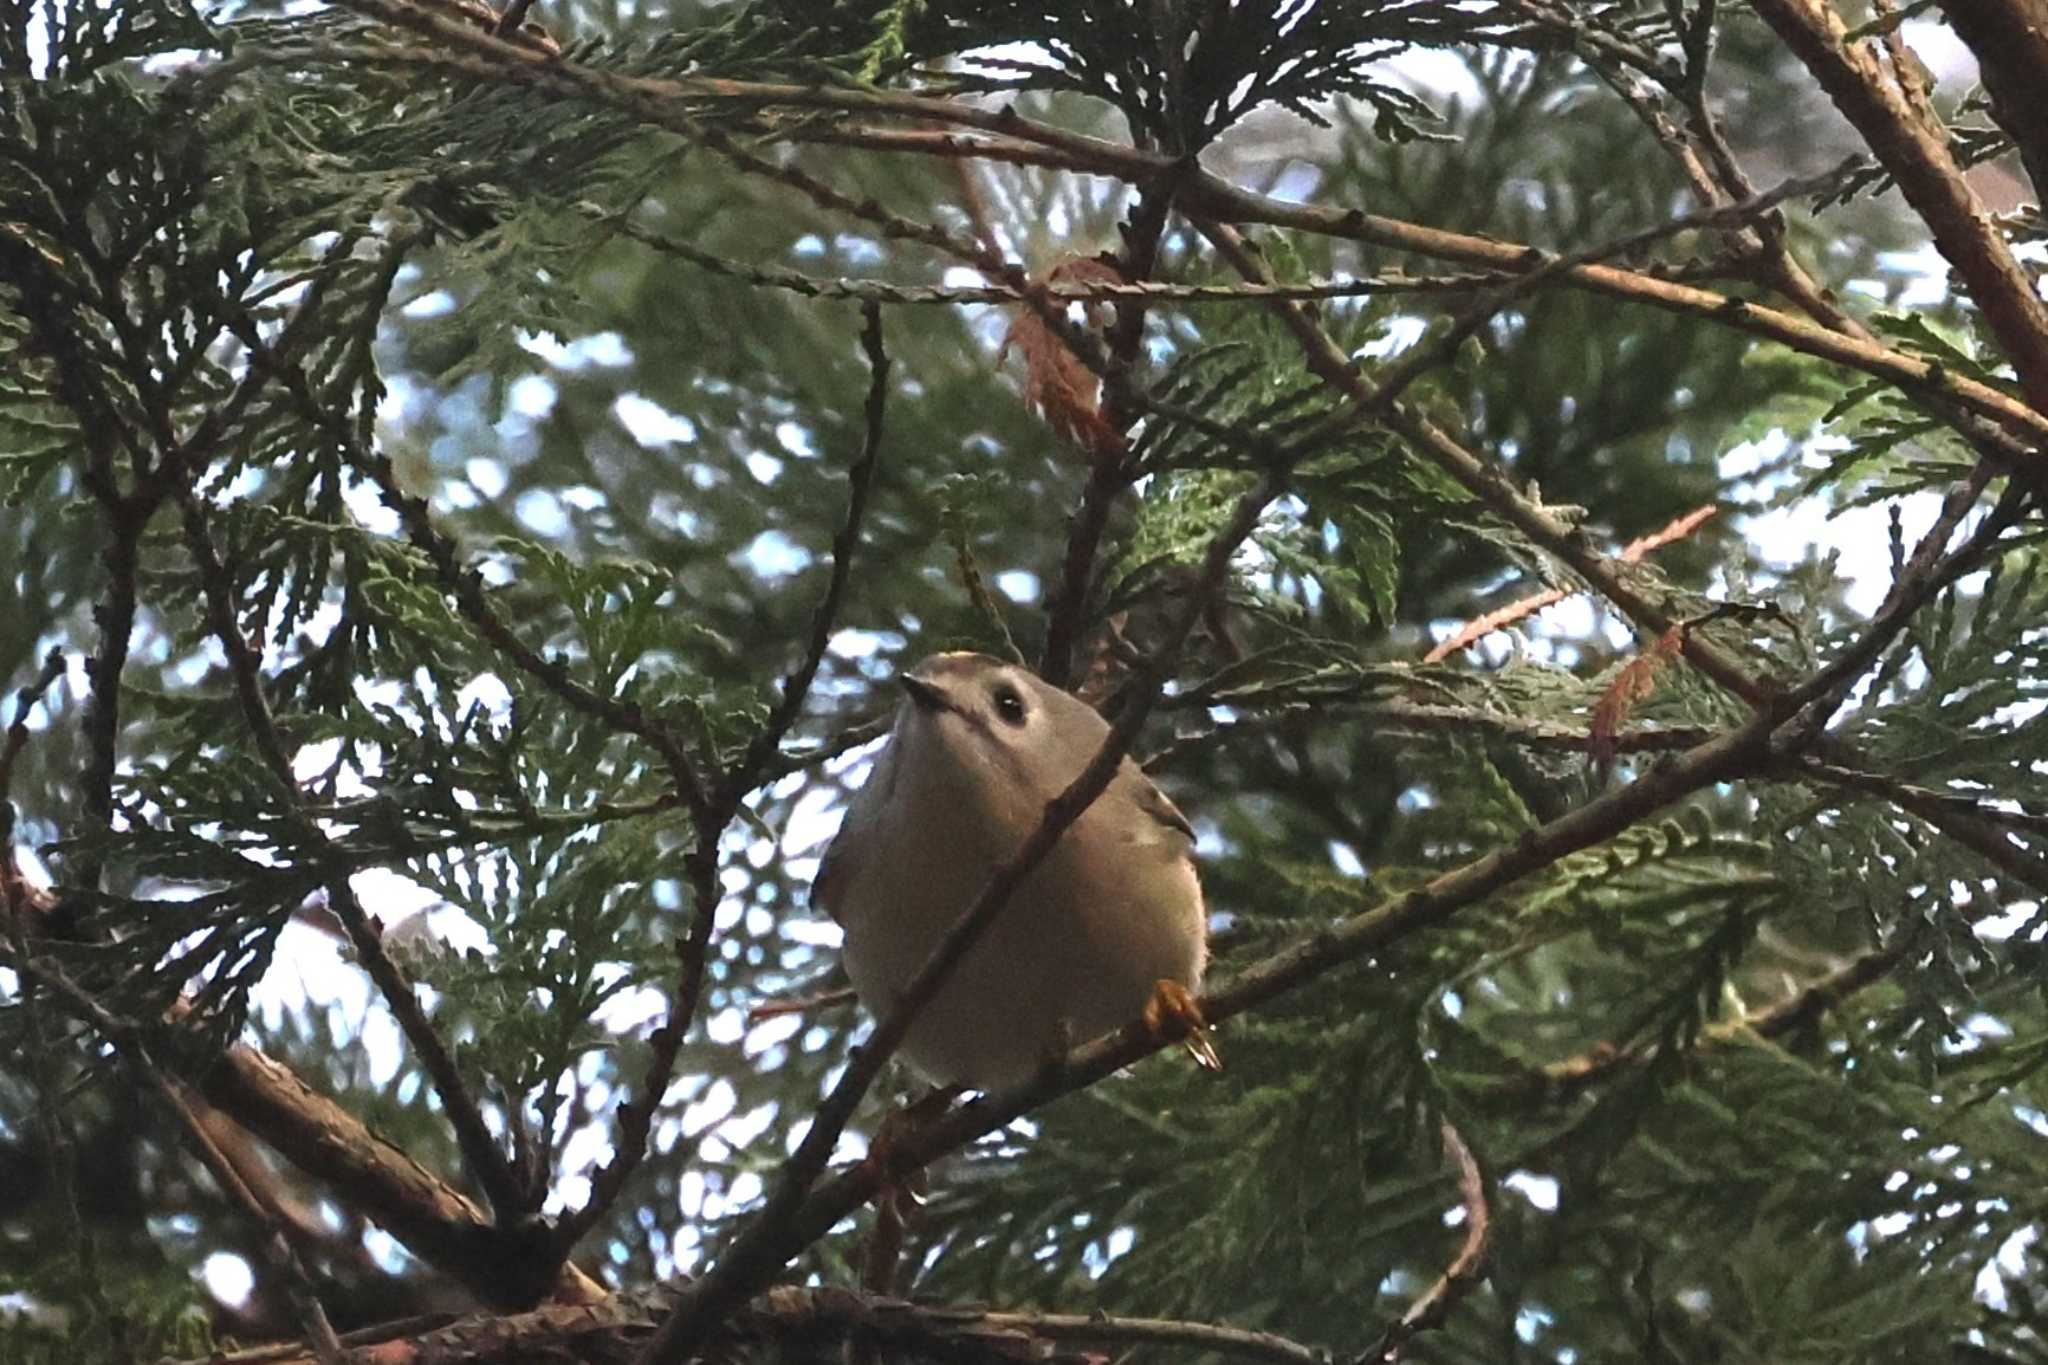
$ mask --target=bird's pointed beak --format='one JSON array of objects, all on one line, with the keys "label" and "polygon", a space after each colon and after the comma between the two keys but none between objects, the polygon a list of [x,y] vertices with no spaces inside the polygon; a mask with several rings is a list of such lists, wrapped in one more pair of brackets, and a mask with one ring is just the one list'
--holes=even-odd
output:
[{"label": "bird's pointed beak", "polygon": [[909,697],[922,711],[935,712],[946,709],[947,701],[945,694],[937,685],[907,672],[899,676],[899,682]]}]

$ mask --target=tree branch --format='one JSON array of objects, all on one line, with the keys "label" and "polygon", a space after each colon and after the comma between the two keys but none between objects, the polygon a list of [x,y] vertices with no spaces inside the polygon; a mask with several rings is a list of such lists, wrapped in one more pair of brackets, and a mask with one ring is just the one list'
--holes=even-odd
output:
[{"label": "tree branch", "polygon": [[[384,950],[380,932],[359,904],[345,872],[327,877],[328,904],[347,932],[351,944],[433,1083],[469,1168],[502,1220],[526,1213],[537,1203],[536,1192],[527,1188],[484,1123],[481,1110],[453,1058],[394,959]],[[210,628],[225,650],[250,735],[276,783],[287,818],[320,859],[328,849],[327,835],[304,810],[290,756],[261,688],[261,660],[241,632],[234,606],[233,585],[213,546],[204,508],[195,494],[185,490],[180,497],[187,543],[199,570]]]},{"label": "tree branch", "polygon": [[[870,493],[879,464],[891,366],[884,345],[880,305],[865,303],[861,342],[870,369],[862,450],[848,471],[849,491],[845,516],[833,542],[832,565],[826,591],[815,608],[806,653],[783,682],[776,709],[720,783],[716,821],[721,828],[753,786],[799,714],[830,643],[848,583]],[[564,1257],[613,1203],[644,1158],[656,1111],[668,1089],[678,1052],[699,1008],[717,897],[713,838],[701,841],[690,865],[695,913],[687,936],[679,947],[680,968],[668,1015],[652,1038],[652,1053],[639,1097],[620,1106],[614,1156],[593,1177],[590,1195],[581,1209],[561,1220],[555,1240]]]},{"label": "tree branch", "polygon": [[2048,0],[1940,0],[1940,7],[1949,24],[1977,59],[1980,78],[1991,98],[1994,118],[2018,147],[2039,202],[2048,199]]},{"label": "tree branch", "polygon": [[31,952],[24,927],[17,920],[8,926],[17,965],[25,975],[63,998],[70,1010],[109,1043],[154,1092],[178,1122],[188,1142],[228,1201],[263,1230],[263,1256],[284,1280],[287,1294],[321,1365],[339,1365],[342,1352],[308,1272],[291,1245],[279,1217],[242,1178],[199,1121],[177,1084],[154,1062],[139,1026],[110,1012],[56,964]]},{"label": "tree branch", "polygon": [[1356,1359],[1356,1365],[1388,1365],[1399,1358],[1405,1345],[1417,1334],[1442,1327],[1457,1304],[1468,1294],[1484,1274],[1492,1243],[1493,1225],[1490,1208],[1489,1181],[1455,1126],[1446,1118],[1440,1124],[1444,1154],[1455,1164],[1467,1232],[1458,1253],[1440,1276],[1414,1300],[1400,1318],[1385,1329],[1375,1346]]},{"label": "tree branch", "polygon": [[[992,110],[945,99],[850,87],[808,87],[704,78],[669,80],[627,77],[529,51],[444,19],[403,0],[349,0],[349,7],[433,38],[454,52],[402,46],[372,51],[318,43],[303,51],[347,61],[440,68],[490,80],[511,80],[567,96],[598,100],[693,137],[707,134],[688,110],[695,106],[815,109],[971,127],[1068,158],[1068,168],[1142,183],[1175,165],[1175,158],[1031,122],[1007,108]],[[1981,414],[2006,430],[1987,434],[2005,458],[2031,478],[2048,478],[2033,447],[2048,443],[2048,415],[1938,364],[1759,305],[1611,265],[1589,264],[1561,272],[1560,282],[1729,326],[1883,378],[1947,410],[1958,407]],[[1337,208],[1271,199],[1201,172],[1190,172],[1176,200],[1182,210],[1227,223],[1259,222],[1517,274],[1542,265],[1545,257],[1525,246]],[[981,154],[1001,160],[1005,147],[995,142]]]},{"label": "tree branch", "polygon": [[[1939,250],[1962,279],[2037,412],[2048,413],[2048,306],[2044,306],[2026,269],[2017,260],[1950,153],[1945,139],[1922,119],[1905,91],[1886,79],[1874,54],[1849,40],[1847,26],[1822,0],[1754,0],[1754,8],[1817,80],[1889,172],[1903,195],[1926,223]],[[2036,68],[2028,79],[2037,88],[2043,73]],[[1986,10],[2006,8],[2002,3],[1983,3]]]},{"label": "tree branch", "polygon": [[[1168,1346],[1278,1365],[1331,1365],[1330,1352],[1268,1333],[1200,1322],[940,1307],[831,1288],[776,1287],[736,1309],[712,1342],[722,1356],[780,1355],[792,1359],[841,1358],[854,1344],[883,1349],[891,1360],[930,1358],[972,1365],[1084,1365],[1100,1355],[1062,1352],[1061,1346]],[[506,1318],[394,1323],[347,1334],[341,1340],[351,1347],[377,1346],[376,1365],[521,1365],[543,1359],[620,1359],[644,1338],[675,1299],[669,1290],[625,1292],[597,1306],[552,1306]],[[303,1351],[291,1346],[267,1346],[210,1356],[187,1365],[312,1365]]]}]

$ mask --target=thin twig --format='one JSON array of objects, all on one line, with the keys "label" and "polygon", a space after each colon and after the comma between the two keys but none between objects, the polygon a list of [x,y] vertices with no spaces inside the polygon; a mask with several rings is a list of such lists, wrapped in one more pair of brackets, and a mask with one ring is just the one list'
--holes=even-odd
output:
[{"label": "thin twig", "polygon": [[[1116,503],[1132,485],[1136,471],[1128,457],[1119,459],[1104,451],[1097,454],[1072,518],[1056,585],[1048,603],[1046,631],[1038,672],[1057,687],[1068,688],[1076,682],[1074,653],[1083,630],[1100,547]],[[1127,282],[1147,282],[1158,267],[1158,251],[1177,191],[1194,163],[1187,159],[1145,186],[1125,228],[1125,247],[1117,273]],[[1129,379],[1142,339],[1146,308],[1143,298],[1121,299],[1107,342],[1106,368],[1102,372],[1104,422],[1112,431],[1123,432],[1137,414]]]},{"label": "thin twig", "polygon": [[[537,1202],[485,1125],[481,1110],[453,1058],[394,959],[385,951],[379,932],[362,909],[345,874],[327,878],[328,905],[347,931],[350,942],[434,1084],[469,1168],[502,1219],[521,1215]],[[213,545],[204,507],[196,495],[187,491],[179,498],[188,546],[199,571],[210,628],[225,650],[244,716],[254,742],[278,787],[280,800],[295,829],[321,856],[328,844],[327,835],[303,809],[290,754],[262,691],[261,660],[242,633],[236,615],[232,582]]]},{"label": "thin twig", "polygon": [[[1775,1037],[1801,1027],[1866,988],[1884,979],[1904,959],[1904,939],[1895,944],[1869,951],[1763,1008],[1701,1029],[1692,1047],[1721,1046],[1745,1036]],[[1541,1068],[1545,1083],[1570,1095],[1621,1070],[1647,1063],[1658,1051],[1654,1046],[1619,1046],[1606,1043]]]},{"label": "thin twig", "polygon": [[[1437,663],[1490,634],[1574,595],[1569,589],[1551,589],[1515,601],[1475,619],[1424,655],[1423,663]],[[1658,531],[1631,541],[1618,555],[1619,562],[1630,564],[1640,563],[1650,552],[1685,538],[1716,513],[1718,509],[1709,503],[1677,518]]]},{"label": "thin twig", "polygon": [[[1620,565],[1594,550],[1580,531],[1522,493],[1502,469],[1461,444],[1436,424],[1404,404],[1379,405],[1376,392],[1320,326],[1292,302],[1269,303],[1295,335],[1311,371],[1345,396],[1358,420],[1375,417],[1407,440],[1424,456],[1542,548],[1562,560],[1595,587],[1641,629],[1659,638],[1677,622],[1667,609],[1642,592]],[[1766,716],[1788,717],[1800,704],[1774,682],[1754,674],[1700,631],[1684,633],[1683,655],[1690,664]],[[1919,805],[1910,810],[2029,886],[2048,890],[2048,863],[2014,848],[2004,831],[1943,806]],[[1263,280],[1271,276],[1229,225],[1196,219],[1199,227],[1243,276]],[[1857,762],[1854,749],[1810,726],[1798,737],[1833,761]],[[1917,590],[1925,592],[1933,579],[1920,577]],[[1853,642],[1843,656],[1860,652],[1865,647]],[[2008,489],[2009,500],[2025,495]],[[1886,622],[1903,621],[1903,616],[1887,616]]]},{"label": "thin twig", "polygon": [[16,693],[14,716],[0,745],[0,859],[8,856],[6,844],[11,835],[15,816],[11,800],[11,787],[14,764],[31,737],[27,722],[30,712],[65,670],[66,660],[61,648],[52,647],[46,655],[34,679]]},{"label": "thin twig", "polygon": [[[891,363],[884,345],[880,305],[865,304],[861,344],[870,369],[862,450],[848,471],[849,492],[846,513],[833,541],[831,570],[826,590],[815,608],[805,654],[783,681],[778,703],[745,752],[721,780],[713,823],[722,828],[796,721],[836,629],[881,452]],[[592,1176],[590,1193],[582,1207],[564,1218],[554,1234],[557,1247],[565,1256],[611,1206],[645,1157],[655,1115],[667,1091],[678,1054],[700,1004],[712,930],[716,918],[715,839],[700,836],[698,852],[692,855],[693,919],[678,950],[679,968],[667,1016],[651,1037],[651,1055],[639,1094],[619,1107],[614,1156]]]},{"label": "thin twig", "polygon": [[1693,213],[1672,218],[1617,239],[1561,255],[1545,255],[1510,282],[1489,291],[1457,315],[1448,327],[1428,344],[1417,346],[1378,375],[1379,403],[1392,404],[1417,378],[1451,361],[1464,341],[1508,305],[1570,272],[1608,260],[1627,257],[1668,236],[1701,228],[1727,229],[1746,226],[1791,198],[1823,192],[1839,185],[1863,167],[1862,159],[1854,156],[1835,169],[1821,175],[1791,178],[1766,193],[1738,203],[1709,205]]},{"label": "thin twig", "polygon": [[806,653],[782,683],[778,702],[722,785],[724,800],[734,802],[751,784],[770,753],[775,751],[799,715],[835,632],[878,466],[884,428],[891,363],[885,349],[880,304],[864,303],[861,345],[869,366],[870,380],[864,409],[866,430],[861,452],[848,471],[848,497],[845,515],[832,543],[831,568],[826,591],[814,610]]},{"label": "thin twig", "polygon": [[[1533,748],[1588,752],[1598,744],[1582,727],[1530,721],[1486,710],[1393,701],[1369,701],[1352,709],[1335,700],[1301,700],[1255,715],[1243,716],[1197,733],[1180,735],[1146,757],[1141,764],[1149,772],[1168,767],[1190,753],[1207,750],[1243,735],[1310,721],[1322,728],[1355,722],[1382,739],[1411,739],[1419,735],[1464,731],[1477,732]],[[1614,753],[1658,753],[1690,748],[1712,737],[1713,731],[1700,726],[1642,727],[1614,734],[1607,742]]]},{"label": "thin twig", "polygon": [[1386,1327],[1374,1346],[1357,1358],[1353,1365],[1384,1365],[1397,1359],[1405,1345],[1418,1334],[1442,1327],[1451,1312],[1483,1277],[1491,1247],[1493,1232],[1488,1180],[1456,1127],[1445,1117],[1440,1126],[1444,1153],[1457,1169],[1461,1204],[1465,1217],[1465,1237],[1454,1259],[1428,1288],[1413,1301],[1401,1317]]},{"label": "thin twig", "polygon": [[[1161,281],[1052,281],[1041,286],[1044,296],[1053,303],[1179,302],[1222,303],[1278,297],[1304,302],[1382,295],[1402,296],[1469,293],[1511,282],[1516,276],[1502,272],[1478,272],[1449,275],[1416,275],[1394,269],[1376,274],[1309,279],[1266,285],[1246,283],[1180,283]],[[606,224],[632,240],[720,276],[817,299],[841,299],[904,306],[1008,305],[1024,302],[1027,294],[1006,284],[954,285],[916,285],[884,280],[821,276],[732,260],[629,220],[606,218]]]},{"label": "thin twig", "polygon": [[1929,788],[1884,774],[1854,768],[1809,757],[1798,764],[1798,772],[1819,782],[1859,791],[1897,805],[1911,804],[1922,807],[1945,806],[1986,821],[2048,839],[2048,813],[2008,810],[1962,793]]}]

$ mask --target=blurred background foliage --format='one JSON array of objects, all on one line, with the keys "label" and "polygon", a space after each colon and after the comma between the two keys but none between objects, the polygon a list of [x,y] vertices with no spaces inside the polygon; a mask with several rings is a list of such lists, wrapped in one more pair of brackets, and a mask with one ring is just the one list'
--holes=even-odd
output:
[{"label": "blurred background foliage", "polygon": [[[637,1088],[683,923],[716,913],[706,995],[642,1169],[577,1254],[606,1283],[630,1287],[700,1266],[752,1206],[865,1024],[853,1006],[750,1024],[749,1007],[816,982],[837,942],[805,888],[901,668],[938,648],[1039,650],[1087,460],[1023,402],[999,304],[885,308],[891,379],[880,473],[832,646],[785,754],[720,840],[717,906],[693,904],[681,865],[695,833],[652,749],[570,708],[479,635],[405,536],[400,494],[425,498],[519,635],[591,685],[675,718],[700,753],[736,756],[801,653],[863,438],[860,310],[695,266],[650,238],[755,267],[911,285],[976,282],[963,266],[600,105],[344,54],[381,29],[348,11],[139,2],[10,7],[0,378],[0,678],[20,686],[53,646],[67,657],[12,770],[13,837],[31,882],[60,887],[75,974],[140,1018],[203,982],[193,1031],[253,1042],[451,1181],[461,1165],[438,1102],[319,905],[336,857],[419,979],[475,1093],[546,1146],[551,1214],[582,1203],[622,1095]],[[1888,808],[1791,782],[1724,787],[1225,1028],[1220,1079],[1163,1055],[939,1166],[909,1254],[920,1294],[1235,1322],[1355,1352],[1438,1273],[1463,1234],[1434,1119],[1451,1115],[1499,1183],[1491,1280],[1411,1357],[1438,1361],[2037,1359],[2044,1029],[2033,893]],[[1367,431],[1320,455],[1266,520],[1141,750],[1199,830],[1222,977],[1300,935],[1513,838],[1635,770],[1506,738],[1507,721],[1577,726],[1639,641],[1583,598],[1435,667],[1417,661],[1460,623],[1546,585],[1541,556],[1388,438]],[[1245,112],[1228,70],[1170,77],[1146,25],[1200,5],[539,4],[531,14],[574,57],[627,72],[1004,87],[1033,118],[1184,153],[1280,194],[1568,252],[1694,208],[1685,182],[1625,104],[1575,55],[1491,41],[1477,19],[1425,4],[1290,6],[1320,54]],[[1711,502],[1722,514],[1655,559],[1674,600],[1773,602],[1742,646],[1791,674],[1860,624],[1851,589],[1885,581],[1882,551],[1822,560],[1820,512],[1866,499],[1925,524],[1923,483],[1955,478],[1936,437],[1879,451],[1864,415],[1823,416],[1862,381],[1734,331],[1560,287],[1523,296],[1417,389],[1434,414],[1614,546]],[[11,972],[0,978],[0,1354],[22,1359],[140,1358],[295,1330],[252,1227],[203,1175],[134,1076]],[[1922,785],[1960,781],[2039,810],[2040,589],[2030,539],[1942,598],[1905,662],[1840,723]],[[1103,179],[761,138],[760,153],[916,221],[988,237],[1032,272],[1118,248],[1132,193]],[[201,430],[249,373],[242,326],[297,349],[305,392],[268,391],[188,450],[317,833],[294,820],[254,749],[174,506],[123,527],[94,494],[95,469],[146,483],[151,411]],[[1095,618],[1120,608],[1137,635],[1219,520],[1241,456],[1191,439],[1113,510]],[[1971,325],[1894,198],[1862,198],[1789,224],[1792,246],[1855,312],[1898,309],[1953,337]],[[1142,379],[1212,365],[1211,411],[1235,419],[1302,388],[1294,344],[1256,304],[1161,304],[1145,320]],[[280,1169],[337,1326],[471,1302],[329,1190]],[[1709,89],[1762,184],[1812,170],[1823,99],[1752,16],[1730,7]],[[86,673],[123,538],[141,552],[109,831],[92,817]],[[1372,364],[1408,353],[1452,305],[1398,294],[1320,304],[1333,335]],[[1897,954],[1887,979],[1770,1038],[1726,1027],[1877,948]],[[1434,267],[1327,239],[1264,236],[1287,277]],[[1743,709],[1680,669],[1637,712],[1645,724],[1725,725]],[[1162,279],[1229,277],[1178,218],[1160,244]],[[1495,727],[1403,727],[1381,704],[1416,697],[1496,718]],[[1653,47],[1669,5],[1572,7]],[[846,1278],[858,1228],[811,1247],[798,1272]],[[1555,1064],[1631,1050],[1634,1061],[1577,1083]],[[326,291],[310,336],[276,330],[309,289]]]}]

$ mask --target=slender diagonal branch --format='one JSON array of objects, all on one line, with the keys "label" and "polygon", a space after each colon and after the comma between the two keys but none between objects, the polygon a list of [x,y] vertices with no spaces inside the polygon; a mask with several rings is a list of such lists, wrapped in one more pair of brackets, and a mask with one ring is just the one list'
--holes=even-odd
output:
[{"label": "slender diagonal branch", "polygon": [[76,982],[57,964],[30,952],[18,928],[12,930],[17,965],[31,978],[63,999],[68,1008],[117,1049],[122,1058],[143,1080],[177,1121],[189,1144],[229,1202],[263,1230],[262,1253],[283,1280],[288,1298],[321,1365],[339,1365],[342,1350],[318,1298],[312,1279],[293,1247],[276,1212],[247,1184],[198,1119],[178,1084],[154,1061],[140,1026],[115,1014]]},{"label": "slender diagonal branch", "polygon": [[[469,1168],[502,1219],[517,1216],[537,1203],[486,1126],[480,1108],[447,1047],[396,962],[384,948],[380,932],[358,902],[345,872],[327,879],[328,904],[348,933],[350,942],[434,1084]],[[277,785],[283,806],[300,835],[319,857],[327,849],[327,835],[304,811],[289,752],[272,715],[261,686],[261,661],[241,631],[236,615],[231,579],[214,548],[204,509],[196,495],[186,491],[180,499],[188,547],[198,565],[210,627],[226,652],[245,720],[258,750]]]},{"label": "slender diagonal branch", "polygon": [[11,836],[15,814],[10,798],[14,763],[29,741],[28,717],[35,705],[65,671],[65,656],[60,648],[53,647],[47,653],[34,679],[16,693],[14,714],[0,743],[0,861],[11,857],[6,844]]},{"label": "slender diagonal branch", "polygon": [[[884,345],[880,306],[866,303],[861,343],[870,368],[863,447],[848,472],[849,491],[846,513],[833,542],[831,571],[825,592],[814,611],[805,654],[784,681],[776,708],[720,783],[716,822],[721,828],[752,787],[798,717],[836,628],[881,453],[891,364]],[[668,1015],[651,1039],[652,1052],[639,1094],[619,1108],[614,1156],[594,1174],[588,1200],[556,1228],[555,1243],[565,1257],[618,1197],[646,1154],[654,1117],[666,1093],[679,1050],[700,1005],[716,904],[715,837],[701,840],[689,861],[694,917],[679,950],[679,976],[671,991]]]},{"label": "slender diagonal branch", "polygon": [[[1046,631],[1038,672],[1056,686],[1071,687],[1076,680],[1074,655],[1084,625],[1100,547],[1117,500],[1130,488],[1135,474],[1127,457],[1119,461],[1100,451],[1093,462],[1079,502],[1071,519],[1057,583],[1048,607]],[[1159,245],[1169,220],[1173,198],[1193,163],[1185,160],[1147,185],[1125,229],[1125,247],[1119,273],[1126,281],[1147,281],[1156,269]],[[1131,372],[1142,338],[1146,309],[1143,299],[1120,299],[1108,340],[1104,382],[1104,420],[1111,430],[1122,432],[1136,414],[1129,400]]]},{"label": "slender diagonal branch", "polygon": [[[1905,957],[1903,941],[1864,953],[1762,1009],[1711,1025],[1698,1034],[1694,1047],[1724,1045],[1744,1035],[1776,1037],[1800,1028],[1888,976]],[[1572,1094],[1626,1069],[1644,1064],[1655,1055],[1655,1046],[1618,1046],[1608,1043],[1543,1067],[1546,1084]]]},{"label": "slender diagonal branch", "polygon": [[891,364],[884,346],[881,307],[873,301],[864,303],[861,343],[871,374],[864,408],[866,432],[859,456],[848,471],[849,492],[845,515],[832,543],[831,568],[826,591],[814,610],[805,654],[782,683],[776,706],[723,784],[722,797],[731,803],[744,793],[799,716],[836,628],[879,462]]}]

